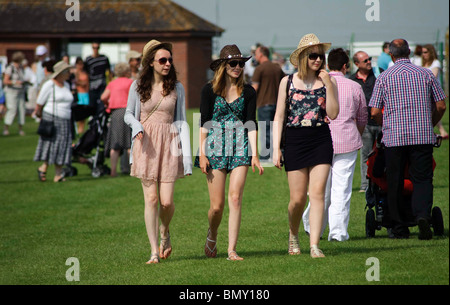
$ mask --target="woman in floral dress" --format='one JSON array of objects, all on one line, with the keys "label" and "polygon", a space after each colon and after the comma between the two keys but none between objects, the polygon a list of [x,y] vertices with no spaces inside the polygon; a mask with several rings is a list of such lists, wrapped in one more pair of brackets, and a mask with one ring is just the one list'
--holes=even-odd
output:
[{"label": "woman in floral dress", "polygon": [[244,79],[243,70],[245,63],[251,57],[243,57],[240,51],[236,45],[227,45],[221,51],[219,59],[212,62],[210,67],[215,73],[212,81],[203,87],[201,104],[200,153],[196,158],[195,166],[201,167],[202,173],[206,174],[210,199],[210,209],[208,213],[209,228],[205,245],[205,254],[209,257],[216,257],[217,253],[216,245],[218,229],[222,218],[225,202],[225,184],[228,173],[230,177],[228,196],[229,212],[229,225],[228,260],[244,260],[236,252],[236,248],[240,226],[242,199],[245,182],[249,165],[254,172],[256,166],[261,176],[265,170],[260,165],[257,148],[256,91],[249,85],[244,85]]},{"label": "woman in floral dress", "polygon": [[274,165],[281,169],[281,139],[283,127],[285,130],[284,161],[290,190],[289,215],[289,255],[300,255],[298,235],[299,226],[308,195],[311,203],[310,216],[310,255],[314,258],[325,256],[318,247],[323,218],[325,188],[333,156],[333,149],[331,135],[328,125],[328,119],[335,119],[339,112],[338,95],[336,81],[325,71],[325,51],[332,45],[328,43],[321,43],[315,34],[307,34],[301,39],[297,49],[290,55],[290,60],[293,65],[298,66],[298,73],[283,78],[280,84],[276,112],[274,122]]}]

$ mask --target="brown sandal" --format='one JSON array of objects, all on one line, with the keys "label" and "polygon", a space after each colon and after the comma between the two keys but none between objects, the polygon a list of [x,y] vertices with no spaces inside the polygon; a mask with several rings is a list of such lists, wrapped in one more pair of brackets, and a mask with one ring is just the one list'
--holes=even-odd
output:
[{"label": "brown sandal", "polygon": [[46,180],[46,172],[40,171],[38,167],[37,171],[38,175],[38,178],[41,182],[45,182]]},{"label": "brown sandal", "polygon": [[[204,251],[206,256],[211,258],[215,258],[217,254],[216,241],[217,240],[211,240],[209,237],[210,233],[210,229],[208,229],[207,238],[205,245]],[[213,249],[210,248],[208,244],[208,242],[214,243],[214,245]]]},{"label": "brown sandal", "polygon": [[[168,231],[167,235],[168,234],[166,238],[161,237],[160,248],[160,254],[161,259],[167,259],[170,255],[172,251],[172,247],[170,238],[170,234]],[[165,252],[168,251],[168,252],[166,255]]]}]

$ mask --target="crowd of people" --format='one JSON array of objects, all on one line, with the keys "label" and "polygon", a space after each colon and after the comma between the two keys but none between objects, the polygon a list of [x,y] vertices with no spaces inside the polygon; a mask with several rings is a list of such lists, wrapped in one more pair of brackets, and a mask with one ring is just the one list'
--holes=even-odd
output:
[{"label": "crowd of people", "polygon": [[[399,211],[403,207],[402,184],[405,165],[410,159],[409,172],[414,188],[411,203],[419,228],[419,239],[431,239],[430,218],[432,202],[432,148],[436,141],[434,126],[438,126],[441,135],[445,140],[448,136],[440,121],[446,109],[444,93],[438,79],[441,68],[432,44],[416,48],[412,59],[407,41],[399,39],[384,44],[376,67],[372,66],[372,57],[362,50],[351,54],[341,48],[331,49],[331,43],[322,41],[314,34],[303,35],[288,61],[295,71],[288,70],[286,63],[262,44],[256,47],[252,56],[244,56],[236,45],[226,45],[210,66],[214,77],[201,89],[199,150],[193,164],[188,123],[186,119],[184,87],[177,79],[171,43],[150,40],[141,52],[131,50],[126,56],[127,63],[118,63],[112,72],[108,57],[99,53],[100,43],[92,43],[93,54],[84,60],[78,57],[74,68],[64,59],[58,62],[49,60],[44,45],[35,49],[39,59],[32,69],[34,75],[25,69],[23,53],[15,53],[4,74],[6,112],[3,135],[9,135],[9,128],[18,112],[19,134],[23,135],[26,84],[34,90],[27,90],[29,98],[37,97],[34,115],[42,121],[52,121],[52,135],[40,135],[34,159],[43,163],[37,170],[39,181],[46,181],[47,167],[55,165],[54,182],[65,181],[61,166],[70,164],[72,135],[85,131],[85,119],[105,110],[111,117],[106,144],[111,162],[111,175],[116,176],[119,159],[122,154],[121,170],[141,180],[145,204],[144,216],[151,252],[148,264],[155,264],[171,256],[172,248],[169,227],[175,208],[174,204],[175,180],[192,174],[192,166],[198,167],[205,176],[210,200],[209,223],[204,250],[207,257],[217,257],[217,239],[226,199],[226,180],[229,175],[228,198],[229,212],[228,227],[228,260],[239,261],[244,259],[237,252],[244,188],[249,167],[264,175],[264,161],[286,171],[290,194],[288,207],[289,225],[288,251],[289,255],[300,255],[299,226],[302,221],[310,241],[310,256],[314,258],[326,257],[318,246],[325,228],[329,227],[328,240],[341,242],[349,239],[348,229],[353,178],[358,151],[361,157],[361,193],[368,187],[366,162],[376,140],[381,135],[386,151],[386,168],[389,186],[388,195],[392,224],[389,237],[408,238],[409,232]],[[350,74],[351,59],[357,68],[356,73]]]}]

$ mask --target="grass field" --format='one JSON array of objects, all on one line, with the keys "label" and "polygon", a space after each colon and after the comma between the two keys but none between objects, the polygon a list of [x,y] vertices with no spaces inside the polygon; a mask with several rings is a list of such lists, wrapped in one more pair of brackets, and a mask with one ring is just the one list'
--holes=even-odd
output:
[{"label": "grass field", "polygon": [[[36,170],[39,164],[32,161],[38,138],[35,132],[38,124],[28,118],[25,137],[16,136],[17,128],[14,124],[9,137],[0,137],[0,284],[88,284],[223,285],[241,285],[360,284],[449,284],[449,238],[448,234],[449,214],[449,141],[445,141],[440,149],[435,149],[436,168],[434,182],[434,200],[444,213],[445,236],[422,242],[417,238],[418,228],[411,228],[411,237],[407,240],[392,240],[387,237],[386,229],[377,232],[374,239],[365,238],[365,196],[358,192],[360,178],[358,165],[355,172],[349,229],[351,240],[340,243],[322,240],[320,244],[326,259],[314,260],[309,257],[309,241],[304,232],[300,232],[300,244],[303,254],[299,256],[287,255],[288,237],[287,205],[289,194],[285,172],[269,166],[262,177],[249,172],[244,195],[242,224],[237,252],[246,259],[242,262],[226,261],[228,209],[226,209],[218,237],[218,259],[207,259],[203,251],[208,225],[207,214],[209,202],[205,178],[196,167],[192,176],[177,181],[175,192],[176,211],[171,226],[173,252],[170,258],[158,265],[145,265],[150,253],[143,217],[143,196],[139,179],[127,176],[93,178],[87,166],[74,163],[80,173],[63,184],[50,182],[55,168],[51,167],[47,175],[50,181],[38,182]],[[67,282],[66,273],[70,266],[65,263],[70,256],[77,258],[80,265],[79,281]],[[368,281],[365,276],[371,266],[365,261],[373,256],[379,260],[379,281]],[[443,121],[449,131],[448,110]],[[188,114],[192,121],[192,110]]]}]

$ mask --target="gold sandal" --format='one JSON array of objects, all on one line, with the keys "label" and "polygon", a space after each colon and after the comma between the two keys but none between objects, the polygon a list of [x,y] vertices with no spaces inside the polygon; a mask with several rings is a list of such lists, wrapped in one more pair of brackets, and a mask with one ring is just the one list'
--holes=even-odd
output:
[{"label": "gold sandal", "polygon": [[301,254],[301,252],[300,250],[298,236],[294,236],[290,234],[289,235],[289,247],[288,251],[289,255],[297,255]]},{"label": "gold sandal", "polygon": [[317,245],[312,245],[310,249],[310,254],[312,258],[324,258],[325,256],[321,250],[319,249]]},{"label": "gold sandal", "polygon": [[241,261],[245,259],[241,257],[237,254],[237,252],[233,250],[232,252],[231,250],[228,254],[227,260],[232,261]]},{"label": "gold sandal", "polygon": [[[160,240],[161,240],[160,245],[160,251],[159,256],[160,254],[161,259],[167,259],[170,255],[172,251],[172,249],[170,237],[170,233],[168,231],[167,235],[168,234],[166,238],[161,237]],[[167,254],[166,256],[165,253],[168,249],[169,250]]]},{"label": "gold sandal", "polygon": [[160,262],[160,258],[158,254],[157,253],[153,253],[150,258],[150,260],[145,263],[148,264],[158,264]]}]

